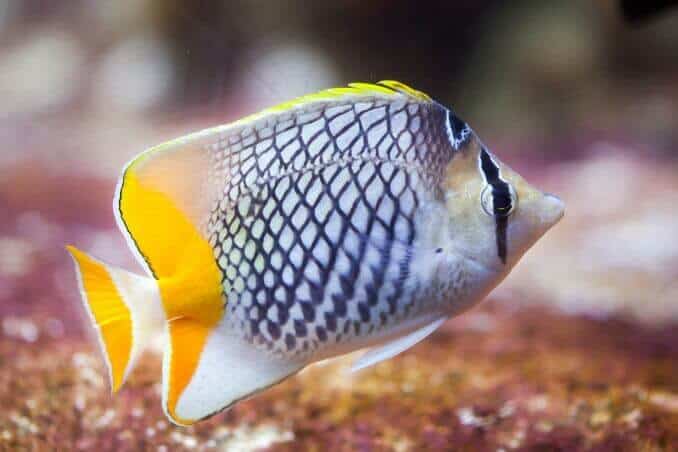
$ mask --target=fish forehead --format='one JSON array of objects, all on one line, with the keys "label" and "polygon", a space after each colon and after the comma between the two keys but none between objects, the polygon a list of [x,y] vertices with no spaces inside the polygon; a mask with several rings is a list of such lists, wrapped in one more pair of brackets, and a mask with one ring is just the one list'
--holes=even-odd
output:
[{"label": "fish forehead", "polygon": [[223,185],[223,195],[215,207],[207,227],[217,262],[222,272],[228,321],[250,341],[282,354],[303,354],[356,336],[373,334],[417,310],[406,284],[411,265],[419,204],[434,192],[453,153],[445,126],[446,110],[434,104],[376,99],[301,111],[227,137],[211,149],[215,176]]}]

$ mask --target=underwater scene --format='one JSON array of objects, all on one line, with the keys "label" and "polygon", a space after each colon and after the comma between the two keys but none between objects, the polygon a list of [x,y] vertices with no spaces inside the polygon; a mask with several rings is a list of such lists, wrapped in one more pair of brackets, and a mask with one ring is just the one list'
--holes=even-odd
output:
[{"label": "underwater scene", "polygon": [[147,451],[676,451],[678,447],[678,8],[670,2],[597,1],[433,2],[387,1],[273,2],[209,0],[69,1],[8,0],[0,3],[0,451],[50,450]]}]

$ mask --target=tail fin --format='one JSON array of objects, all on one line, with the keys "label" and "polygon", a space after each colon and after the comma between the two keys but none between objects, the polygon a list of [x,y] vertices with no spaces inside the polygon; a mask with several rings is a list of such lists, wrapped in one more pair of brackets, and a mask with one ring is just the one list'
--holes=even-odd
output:
[{"label": "tail fin", "polygon": [[140,276],[121,269],[107,265],[69,245],[67,249],[74,260],[83,302],[97,331],[99,342],[107,365],[112,392],[116,392],[124,382],[144,348],[147,346],[153,332],[164,324],[165,317],[157,284],[154,279]]}]

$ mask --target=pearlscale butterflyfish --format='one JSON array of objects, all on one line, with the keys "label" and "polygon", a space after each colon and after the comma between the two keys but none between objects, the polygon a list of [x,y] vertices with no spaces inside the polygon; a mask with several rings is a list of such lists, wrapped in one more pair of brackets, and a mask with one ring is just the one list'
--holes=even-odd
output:
[{"label": "pearlscale butterflyfish", "polygon": [[112,267],[70,246],[83,299],[99,339],[113,391],[117,391],[126,380],[157,327],[166,331],[162,378],[162,403],[167,416],[176,424],[188,425],[213,415],[289,377],[314,362],[361,349],[368,350],[352,364],[355,371],[395,356],[432,333],[447,319],[478,303],[504,278],[520,258],[564,214],[563,202],[534,188],[491,153],[466,122],[427,95],[396,81],[357,83],[308,95],[231,123],[190,134],[145,151],[126,165],[118,182],[113,205],[117,224],[146,273],[142,276]]}]

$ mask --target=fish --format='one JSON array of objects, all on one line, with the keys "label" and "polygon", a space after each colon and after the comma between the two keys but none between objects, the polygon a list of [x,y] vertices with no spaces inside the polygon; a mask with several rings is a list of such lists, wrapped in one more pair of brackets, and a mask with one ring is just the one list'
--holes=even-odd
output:
[{"label": "fish", "polygon": [[102,349],[113,393],[120,389],[151,340],[154,331],[165,331],[162,371],[162,404],[165,414],[176,425],[190,425],[222,411],[290,377],[315,362],[363,349],[368,350],[351,365],[355,372],[395,356],[430,335],[448,319],[474,306],[501,282],[529,248],[564,215],[564,203],[556,196],[537,190],[490,152],[470,126],[453,112],[424,93],[399,82],[388,80],[375,83],[355,83],[306,95],[231,123],[193,133],[142,152],[124,167],[115,192],[113,209],[117,224],[146,274],[142,275],[108,265],[72,246],[67,247],[74,261],[81,295]]}]

